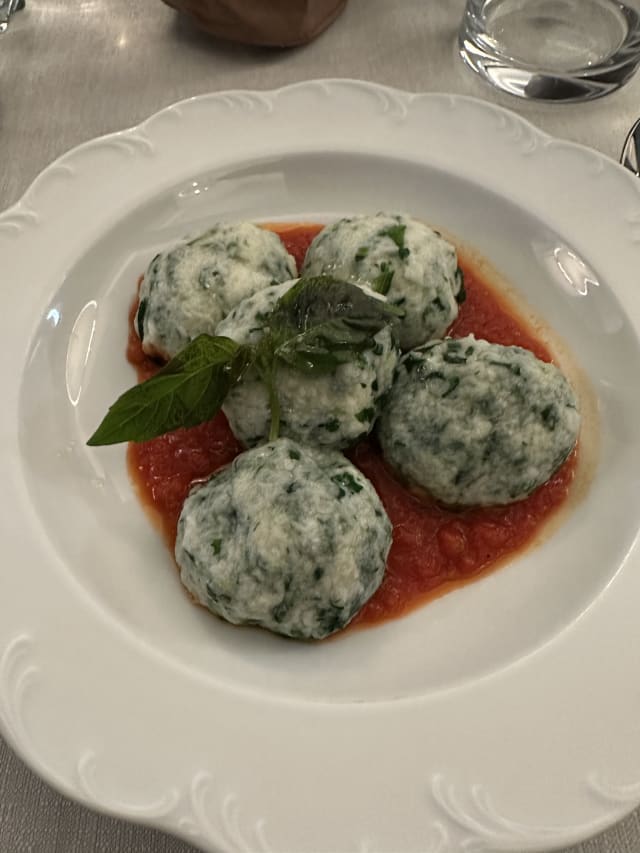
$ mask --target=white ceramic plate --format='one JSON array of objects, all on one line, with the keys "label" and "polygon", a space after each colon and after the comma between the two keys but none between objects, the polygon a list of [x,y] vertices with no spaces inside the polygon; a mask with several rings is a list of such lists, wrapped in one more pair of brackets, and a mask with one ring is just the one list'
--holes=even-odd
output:
[{"label": "white ceramic plate", "polygon": [[[80,146],[49,167],[0,221],[4,308],[2,382],[3,575],[0,602],[0,718],[2,731],[23,758],[50,783],[88,805],[180,834],[206,849],[221,851],[526,851],[568,844],[607,826],[640,802],[640,561],[636,542],[640,512],[640,401],[636,384],[640,365],[640,183],[593,150],[554,140],[505,110],[463,97],[408,94],[350,80],[302,83],[271,93],[234,92],[194,98],[164,110],[139,127]],[[124,448],[89,449],[84,444],[110,402],[134,380],[124,357],[126,313],[138,276],[155,250],[220,218],[313,220],[378,208],[407,210],[458,235],[490,259],[564,339],[588,375],[597,399],[602,433],[598,468],[587,497],[550,539],[485,579],[435,601],[402,619],[318,645],[292,643],[258,631],[234,629],[193,607],[181,590],[168,553],[141,510],[127,478]]]}]

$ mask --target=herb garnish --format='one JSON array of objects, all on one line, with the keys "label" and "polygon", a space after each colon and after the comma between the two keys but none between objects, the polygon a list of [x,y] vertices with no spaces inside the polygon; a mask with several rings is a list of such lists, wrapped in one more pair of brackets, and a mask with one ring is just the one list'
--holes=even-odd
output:
[{"label": "herb garnish", "polygon": [[385,301],[370,295],[354,284],[323,275],[300,280],[280,298],[265,319],[266,333],[256,346],[241,345],[228,338],[203,334],[190,343],[152,378],[126,391],[110,408],[103,421],[87,443],[93,446],[129,441],[145,441],[180,427],[191,427],[209,420],[218,412],[231,388],[253,367],[267,387],[271,411],[270,441],[279,435],[280,409],[277,392],[277,370],[283,365],[310,375],[318,375],[331,372],[363,351],[376,348],[374,335],[403,316],[403,312]]},{"label": "herb garnish", "polygon": [[144,441],[180,427],[191,427],[210,419],[219,409],[229,390],[244,373],[250,361],[250,349],[224,337],[214,337],[203,334],[192,341],[152,378],[126,391],[110,408],[103,421],[87,443],[92,446],[113,444],[125,441]]}]

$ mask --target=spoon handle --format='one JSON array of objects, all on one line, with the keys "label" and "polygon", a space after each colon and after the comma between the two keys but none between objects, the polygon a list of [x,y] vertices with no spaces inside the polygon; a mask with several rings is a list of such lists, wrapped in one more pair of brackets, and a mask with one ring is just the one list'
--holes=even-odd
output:
[{"label": "spoon handle", "polygon": [[631,171],[638,177],[640,177],[640,166],[639,162],[640,148],[640,118],[634,124],[627,135],[623,147],[620,158],[621,164]]}]

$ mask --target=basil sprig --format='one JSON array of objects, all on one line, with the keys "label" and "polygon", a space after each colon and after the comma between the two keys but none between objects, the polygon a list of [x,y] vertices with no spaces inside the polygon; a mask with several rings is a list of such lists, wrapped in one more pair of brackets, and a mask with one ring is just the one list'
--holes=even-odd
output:
[{"label": "basil sprig", "polygon": [[239,345],[231,339],[200,334],[150,379],[129,389],[116,400],[99,426],[87,443],[92,446],[113,444],[125,441],[144,441],[180,427],[195,426],[212,418],[220,408],[228,392],[244,373],[251,360],[250,348]]},{"label": "basil sprig", "polygon": [[373,296],[354,284],[327,276],[319,276],[300,280],[279,299],[270,318],[271,333],[267,340],[275,359],[297,370],[310,374],[330,373],[343,363],[351,361],[357,354],[375,346],[374,336],[383,328],[401,318],[404,312],[384,300]]},{"label": "basil sprig", "polygon": [[330,373],[341,364],[351,361],[360,353],[375,346],[374,336],[384,327],[393,323],[404,314],[401,310],[367,293],[356,285],[326,275],[300,280],[277,301],[266,322],[267,332],[255,346],[241,345],[228,338],[203,334],[190,343],[153,377],[127,391],[113,404],[88,444],[94,446],[129,441],[145,441],[180,427],[191,427],[209,420],[218,412],[231,388],[253,367],[267,388],[272,415],[270,439],[276,438],[279,432],[280,410],[277,392],[277,371],[281,364],[312,376]]}]

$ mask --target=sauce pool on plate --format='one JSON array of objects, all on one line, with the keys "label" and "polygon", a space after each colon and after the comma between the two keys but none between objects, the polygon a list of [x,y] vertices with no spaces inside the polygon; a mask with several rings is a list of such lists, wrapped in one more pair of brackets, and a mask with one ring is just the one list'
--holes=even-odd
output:
[{"label": "sauce pool on plate", "polygon": [[[383,582],[351,624],[369,625],[398,617],[434,596],[486,573],[531,543],[544,524],[564,503],[575,473],[577,453],[573,453],[551,479],[526,499],[507,506],[452,510],[415,495],[400,483],[385,463],[372,436],[348,452],[351,460],[372,481],[393,524],[393,541]],[[169,547],[173,550],[179,514],[190,487],[233,460],[242,450],[221,412],[209,422],[190,429],[180,429],[150,441],[128,445],[128,466],[141,500],[159,524]],[[482,277],[472,264],[462,262],[467,297],[447,334],[457,338],[472,334],[502,345],[517,345],[530,350],[541,360],[551,361],[551,352]],[[311,239],[324,227],[315,224],[267,226],[278,234],[300,268]],[[136,299],[130,311],[127,359],[136,368],[140,382],[155,373],[160,365],[144,354],[133,326],[137,305]]]}]

